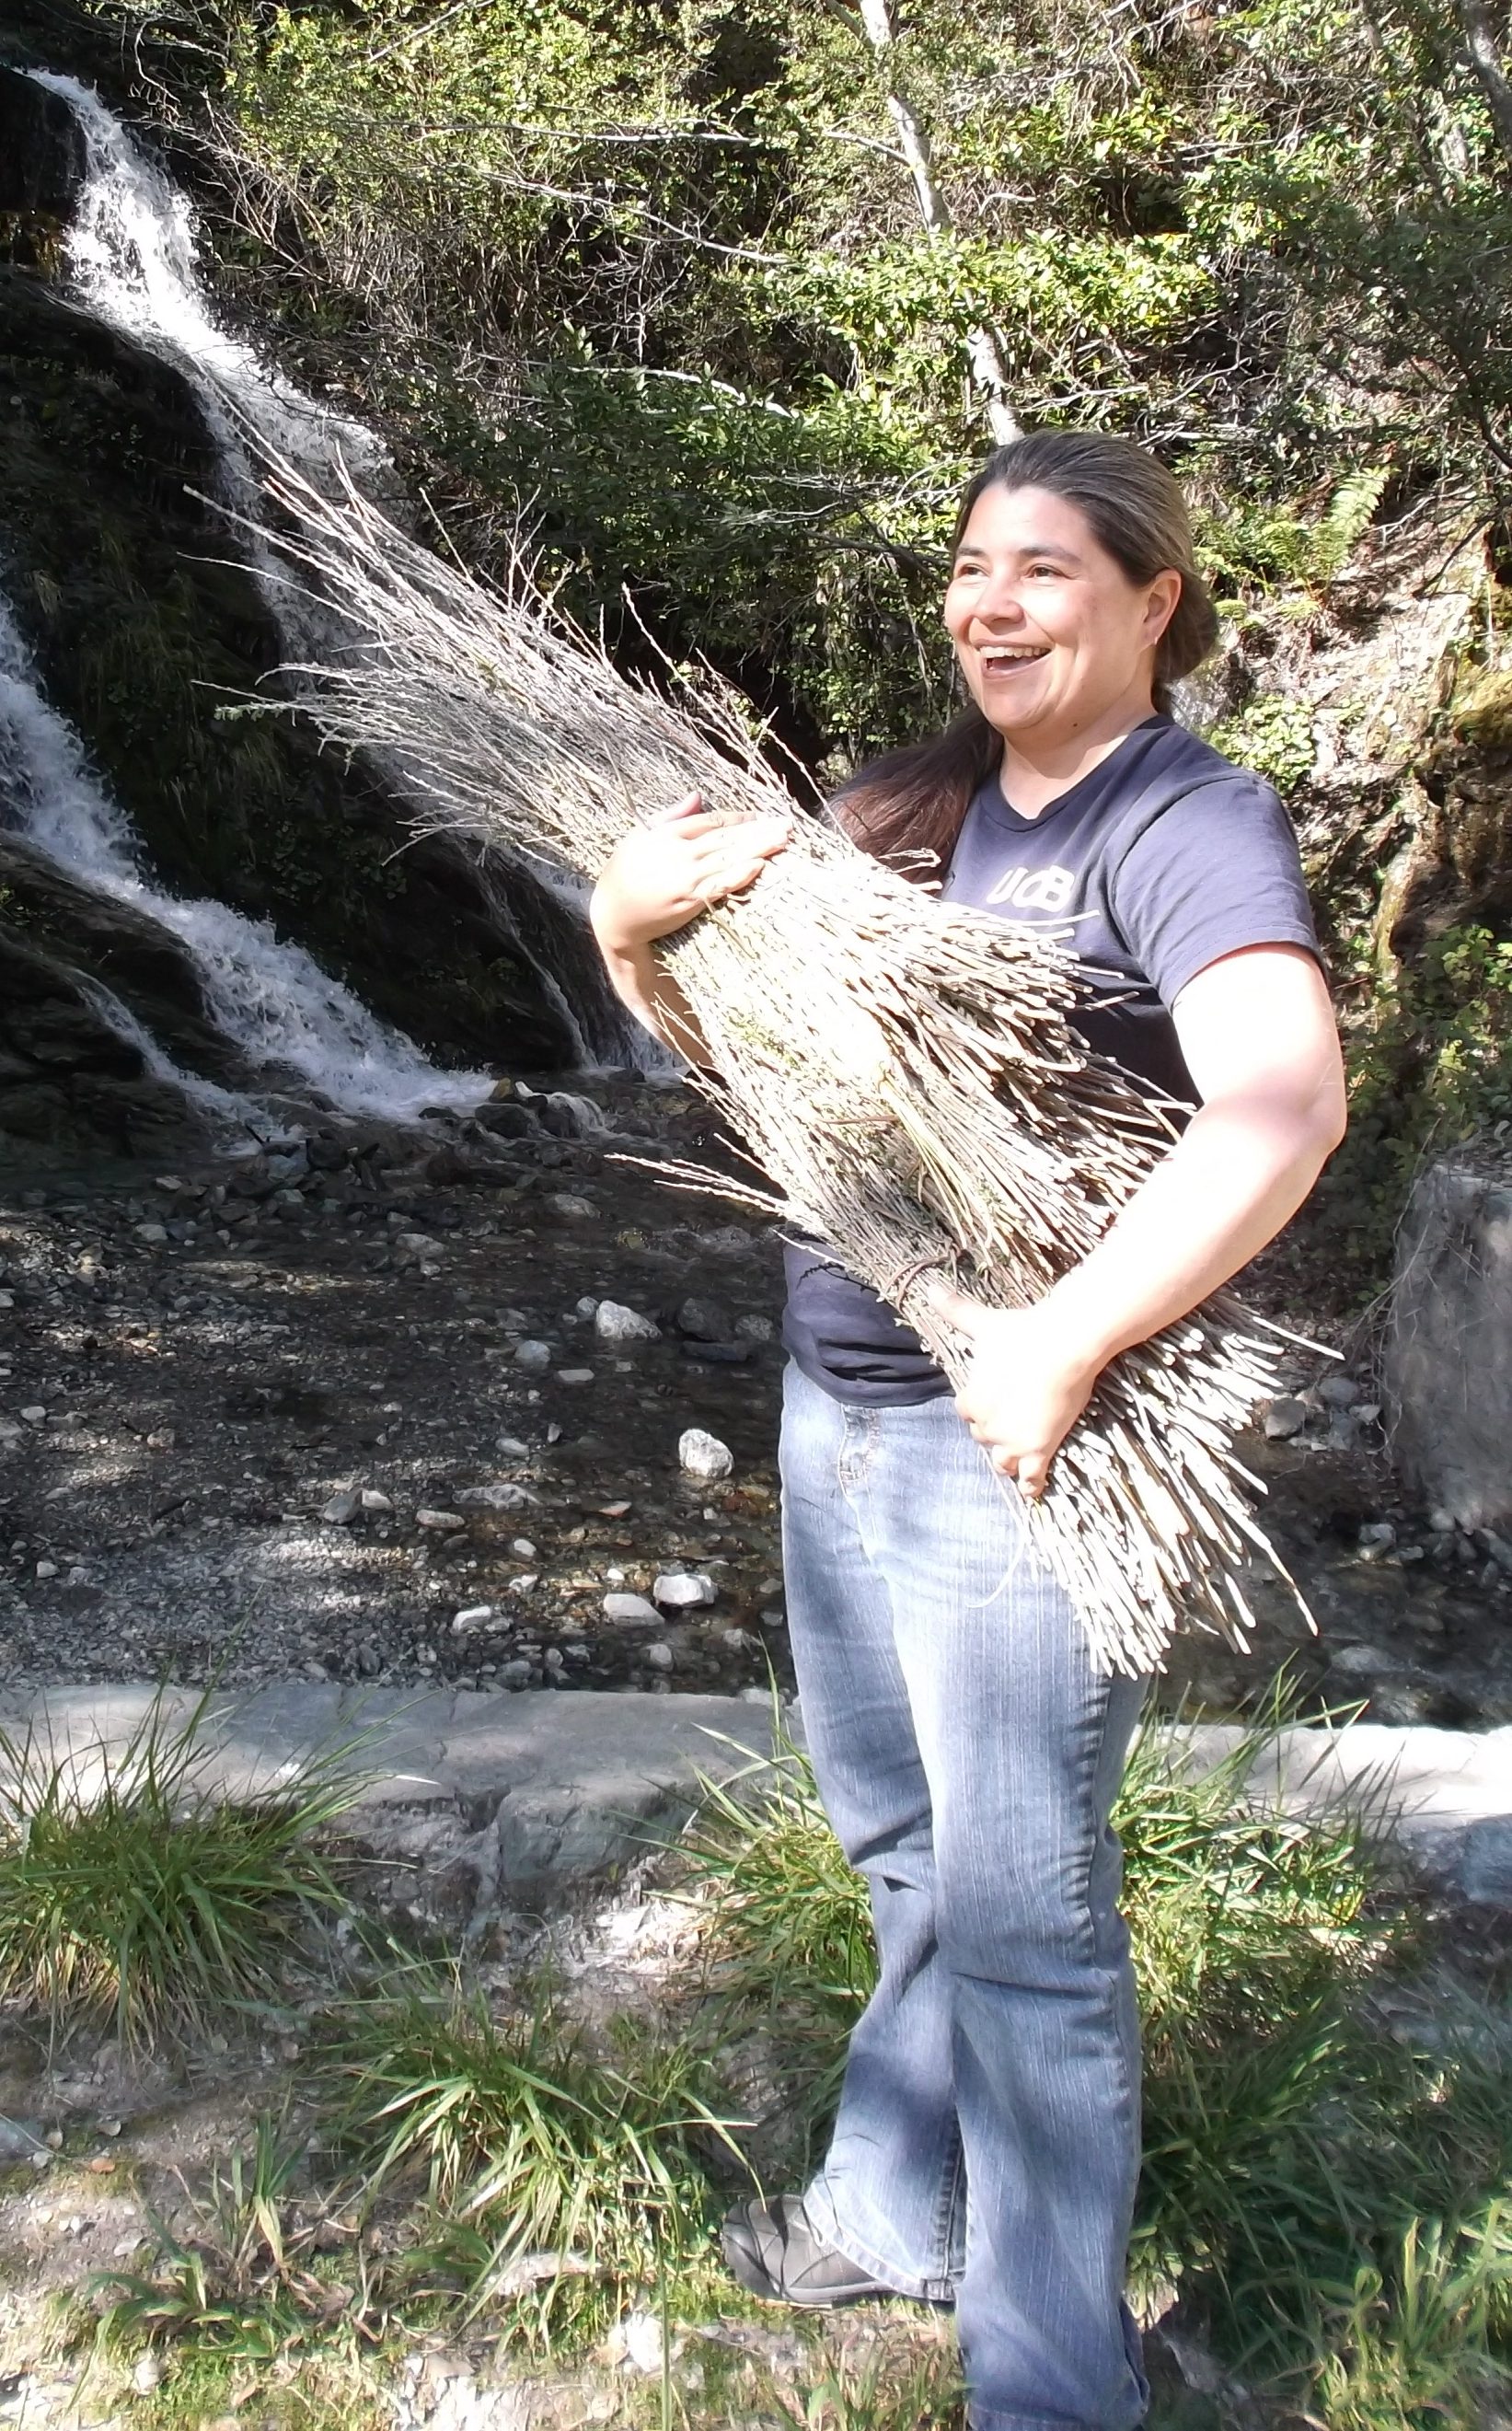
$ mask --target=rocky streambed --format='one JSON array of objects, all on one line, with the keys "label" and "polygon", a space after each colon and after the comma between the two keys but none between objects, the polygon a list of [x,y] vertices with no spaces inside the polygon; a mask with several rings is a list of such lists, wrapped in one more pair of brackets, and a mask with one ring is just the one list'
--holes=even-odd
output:
[{"label": "rocky streambed", "polygon": [[[586,1084],[588,1098],[523,1097],[417,1132],[318,1123],[274,1148],[203,1148],[165,1165],[0,1169],[0,1683],[14,1685],[163,1677],[232,1685],[281,1678],[490,1687],[767,1689],[789,1683],[774,1470],[781,1266],[776,1228],[661,1183],[638,1159],[719,1156],[705,1110],[686,1090],[627,1080]],[[1512,1720],[1512,1582],[1506,1547],[1430,1523],[1396,1504],[1368,1377],[1300,1354],[1291,1388],[1249,1450],[1271,1488],[1270,1525],[1317,1613],[1316,1639],[1265,1563],[1251,1582],[1261,1631],[1247,1660],[1203,1639],[1178,1649],[1160,1693],[1219,1715],[1242,1710],[1287,1661],[1307,1705],[1362,1708],[1370,1718],[1470,1726]],[[719,1453],[681,1452],[690,1433],[714,1438]]]}]

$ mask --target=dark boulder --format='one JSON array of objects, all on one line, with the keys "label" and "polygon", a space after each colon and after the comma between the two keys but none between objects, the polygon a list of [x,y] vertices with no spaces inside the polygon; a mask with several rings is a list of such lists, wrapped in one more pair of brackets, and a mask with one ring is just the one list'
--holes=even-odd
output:
[{"label": "dark boulder", "polygon": [[66,100],[14,68],[0,66],[0,212],[26,219],[39,215],[54,221],[68,219],[86,174],[86,150],[83,136]]},{"label": "dark boulder", "polygon": [[90,993],[89,981],[0,914],[0,1155],[18,1145],[53,1153],[145,1155],[181,1142],[198,1124],[180,1091],[150,1075],[140,1049],[120,1034]]}]

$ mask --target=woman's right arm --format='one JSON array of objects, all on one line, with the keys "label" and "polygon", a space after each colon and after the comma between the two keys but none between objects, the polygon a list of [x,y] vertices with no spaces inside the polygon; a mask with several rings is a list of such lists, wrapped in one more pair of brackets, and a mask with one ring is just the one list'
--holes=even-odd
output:
[{"label": "woman's right arm", "polygon": [[701,796],[695,793],[669,815],[623,837],[602,871],[590,905],[590,918],[611,984],[623,1002],[647,1029],[693,1064],[708,1064],[709,1052],[681,989],[651,950],[656,941],[681,929],[712,905],[750,886],[767,863],[789,840],[792,823],[777,816],[722,825],[704,812]]}]

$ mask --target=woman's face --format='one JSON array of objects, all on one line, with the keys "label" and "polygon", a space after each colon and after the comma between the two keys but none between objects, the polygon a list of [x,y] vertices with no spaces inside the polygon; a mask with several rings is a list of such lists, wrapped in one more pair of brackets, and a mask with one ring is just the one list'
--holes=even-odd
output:
[{"label": "woman's face", "polygon": [[1005,736],[1041,746],[1071,742],[1114,713],[1150,712],[1155,648],[1179,599],[1180,576],[1163,571],[1149,584],[1135,584],[1098,541],[1081,510],[1046,489],[992,485],[976,501],[957,550],[942,611],[967,685],[990,724]]}]

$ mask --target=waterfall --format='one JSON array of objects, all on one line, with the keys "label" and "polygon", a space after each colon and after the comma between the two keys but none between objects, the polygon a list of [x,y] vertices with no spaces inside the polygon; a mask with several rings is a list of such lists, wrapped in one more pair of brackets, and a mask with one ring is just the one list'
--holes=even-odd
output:
[{"label": "waterfall", "polygon": [[[218,451],[224,504],[254,516],[259,502],[258,483],[241,431],[249,426],[312,479],[328,478],[338,460],[366,487],[392,486],[386,454],[374,435],[354,421],[329,412],[262,360],[246,342],[223,328],[213,316],[198,276],[191,205],[91,89],[64,74],[30,69],[31,79],[66,100],[85,139],[86,176],[63,245],[73,287],[99,319],[171,362],[189,380]],[[291,655],[314,655],[334,638],[314,603],[293,584],[254,531],[242,537]]]},{"label": "waterfall", "polygon": [[[67,101],[86,141],[87,176],[63,245],[74,287],[99,318],[173,363],[189,379],[217,447],[224,504],[255,516],[261,494],[241,432],[248,426],[320,487],[340,461],[359,485],[375,495],[395,486],[390,464],[378,440],[360,425],[320,406],[215,320],[199,279],[190,204],[91,90],[63,74],[31,69],[33,79]],[[674,1068],[666,1052],[625,1014],[598,976],[597,961],[579,906],[575,924],[544,916],[539,941],[523,932],[522,912],[543,910],[535,887],[525,886],[516,906],[492,884],[487,891],[498,926],[530,964],[566,1029],[579,1067],[589,1071],[608,1062],[662,1073]],[[319,661],[350,638],[291,578],[265,544],[253,532],[242,536],[291,659]],[[554,963],[566,950],[586,972],[581,1003],[571,1002]],[[206,950],[212,949],[212,906],[201,906]]]},{"label": "waterfall", "polygon": [[[384,1024],[299,947],[279,940],[269,926],[212,901],[181,901],[155,887],[142,872],[130,823],[90,767],[79,735],[43,696],[31,658],[8,604],[0,596],[0,815],[55,863],[95,892],[132,904],[178,937],[197,971],[208,1015],[271,1085],[297,1078],[345,1115],[408,1121],[429,1107],[467,1108],[478,1104],[492,1085],[488,1073],[441,1072],[405,1035]],[[223,1092],[162,1063],[158,1067],[210,1112],[230,1112]],[[121,1033],[141,1044],[140,1029],[118,1021],[113,998],[100,1007]]]}]

